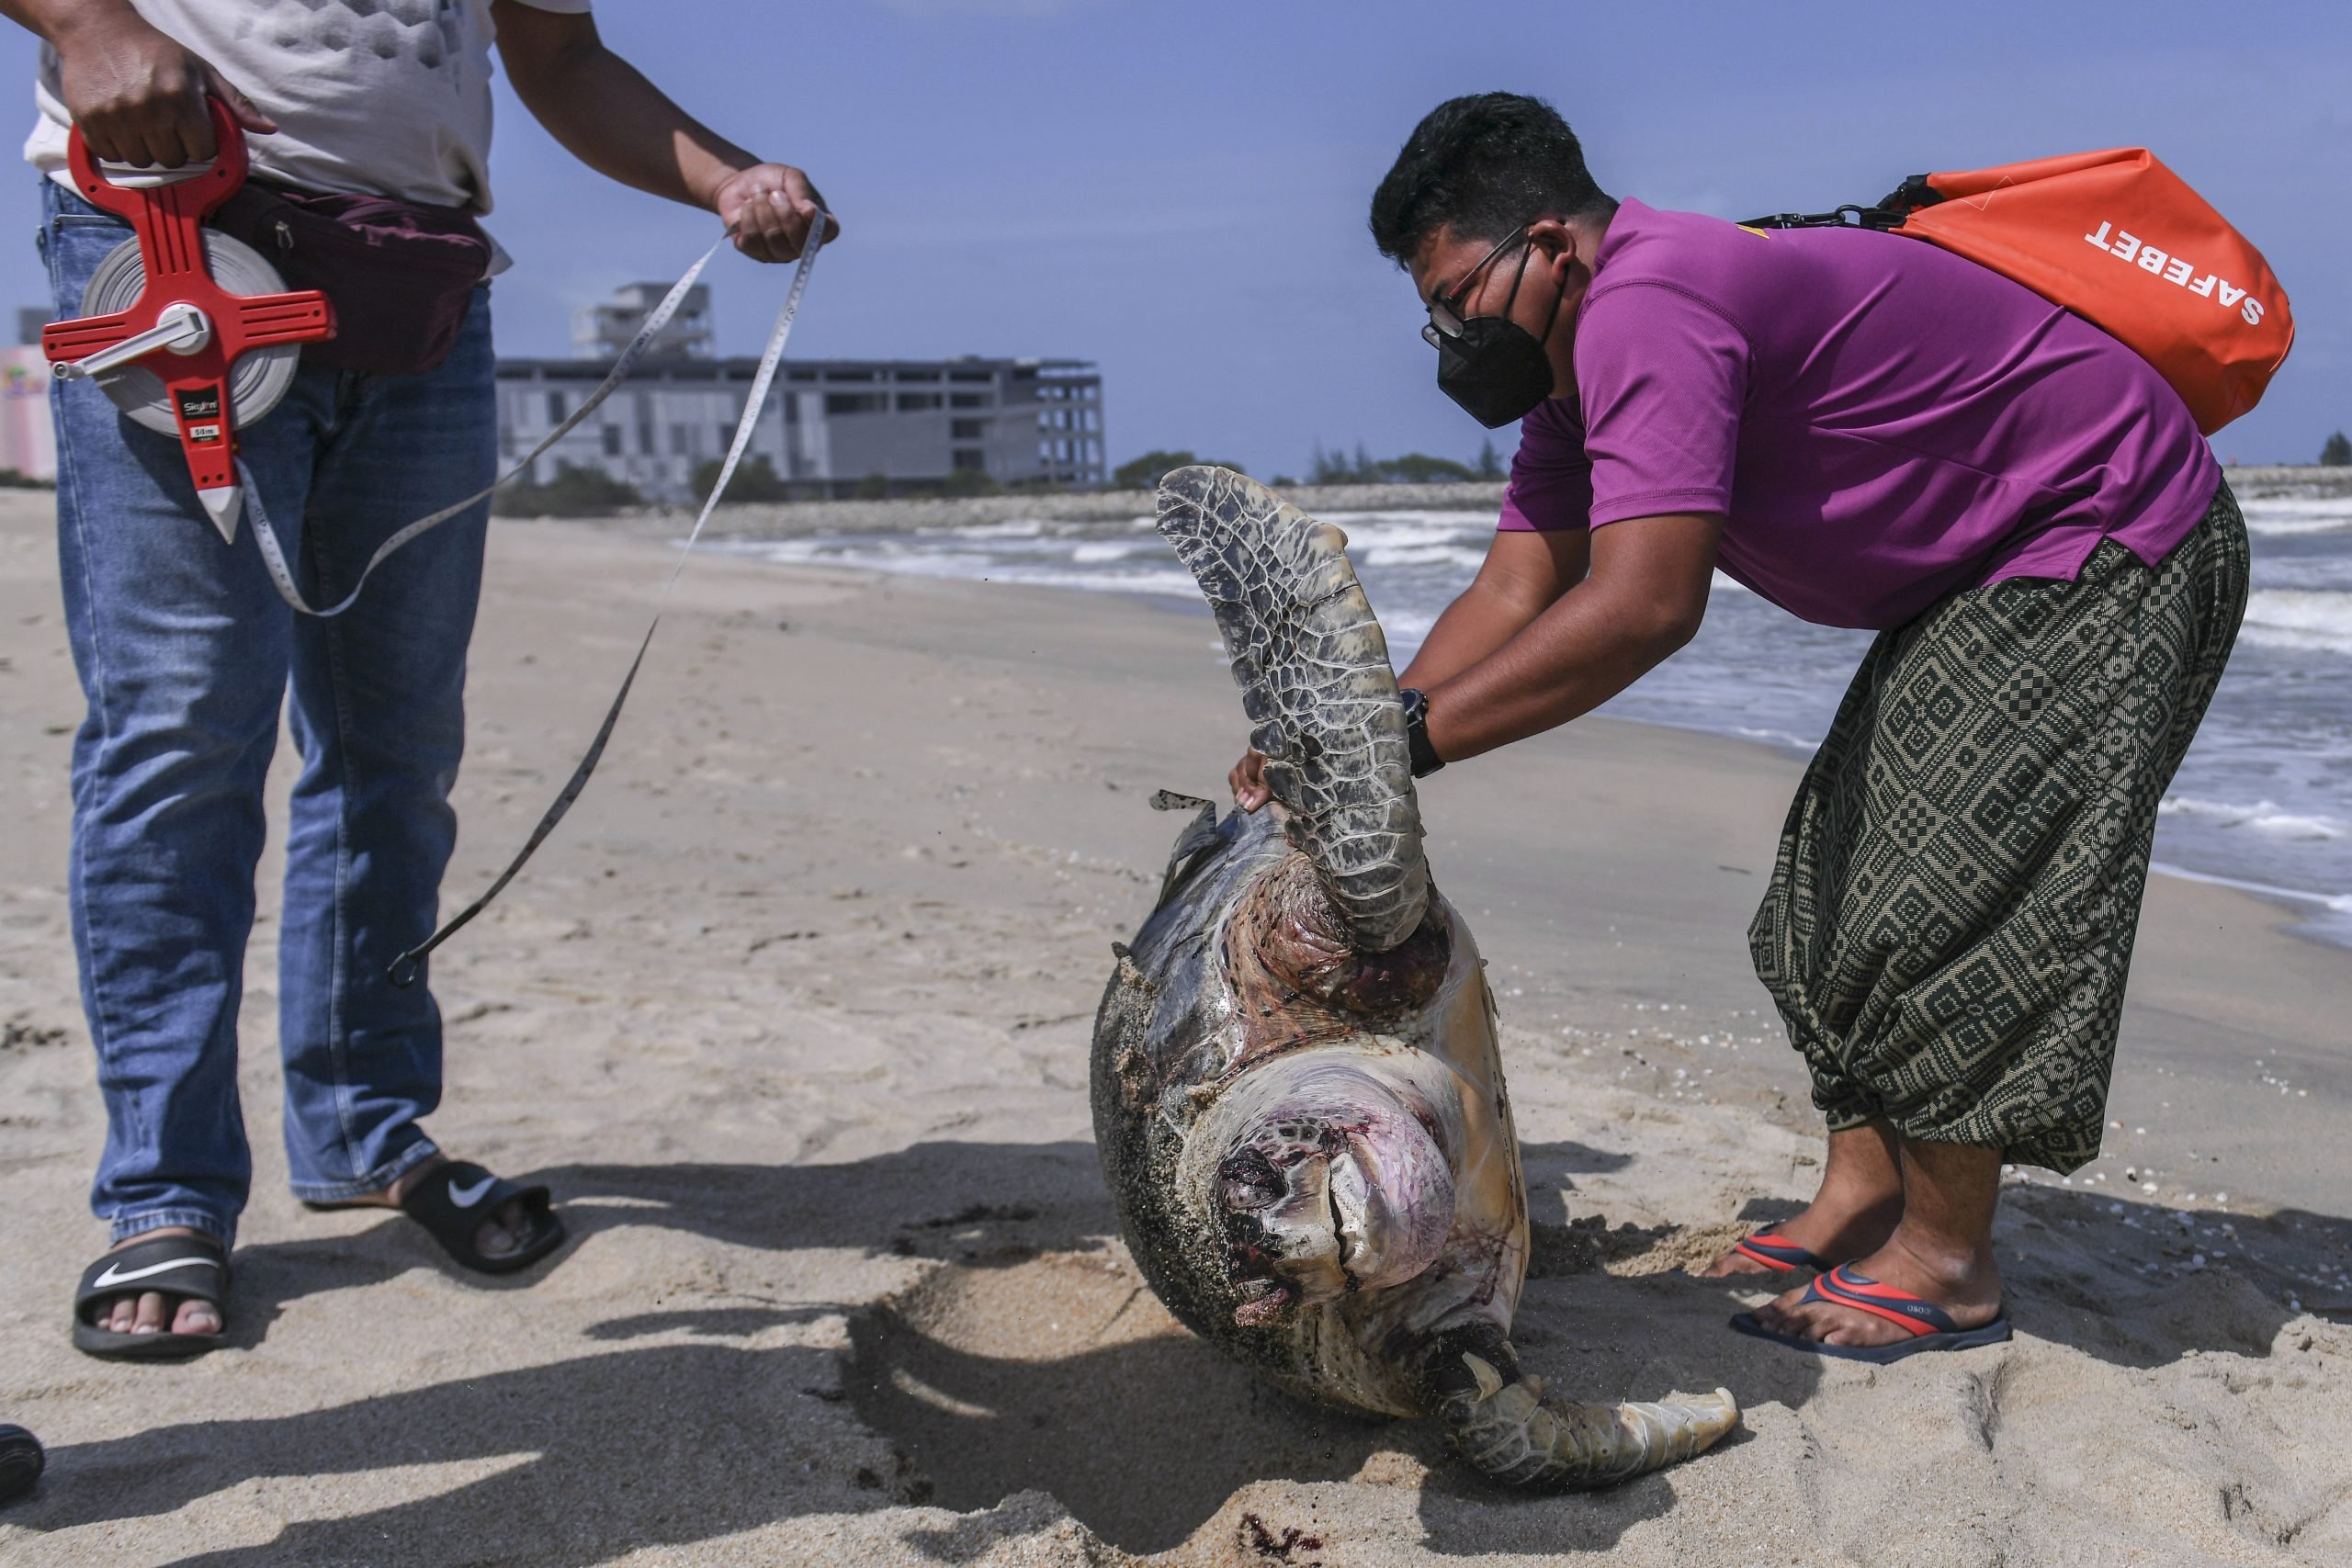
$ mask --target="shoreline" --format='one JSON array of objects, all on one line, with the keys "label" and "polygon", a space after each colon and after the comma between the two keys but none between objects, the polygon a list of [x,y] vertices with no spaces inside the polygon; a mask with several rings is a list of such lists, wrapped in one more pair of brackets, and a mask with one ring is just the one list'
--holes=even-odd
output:
[{"label": "shoreline", "polygon": [[[711,536],[744,541],[795,538],[816,533],[855,534],[960,528],[1033,519],[1050,522],[1114,522],[1152,515],[1155,502],[1153,491],[1017,491],[974,497],[727,504],[713,513]],[[1433,484],[1288,485],[1281,492],[1302,508],[1315,513],[1405,510],[1488,512],[1500,506],[1505,484],[1499,480]],[[680,515],[673,508],[638,515]]]},{"label": "shoreline", "polygon": [[[1031,519],[1050,522],[1114,522],[1151,515],[1155,497],[1151,491],[1015,491],[978,496],[722,504],[714,513],[707,531],[709,537],[745,541],[797,538],[819,533],[861,534],[972,527]],[[1503,479],[1415,484],[1284,485],[1281,494],[1311,513],[1410,511],[1493,512],[1501,505]],[[2245,465],[2223,468],[2223,475],[2242,500],[2293,495],[2322,497],[2352,496],[2352,468],[2332,468],[2312,465]],[[664,520],[692,515],[692,508],[646,507],[620,514],[627,522],[657,527]]]},{"label": "shoreline", "polygon": [[[2229,888],[2274,908],[2291,920],[2279,928],[2292,937],[2332,950],[2352,952],[2352,895],[2290,887],[2159,861],[2150,863],[2153,874]],[[1736,744],[1753,746],[1781,759],[1810,760],[1814,748],[1795,742],[1662,718],[1601,712],[1587,716],[1707,737]],[[1044,592],[1113,598],[1140,604],[1164,613],[1194,615],[1207,624],[1209,614],[1200,600],[1111,585],[1099,588],[1020,581],[1020,587]],[[707,542],[718,547],[714,557],[787,568],[804,563],[768,561],[755,551],[769,536],[731,533],[707,535]],[[860,566],[825,568],[927,581],[988,582],[989,579],[943,574],[893,573],[882,569]],[[2325,469],[2266,468],[2240,472],[2296,476]],[[1348,487],[1354,491],[1386,488],[1443,490],[1436,487]],[[2343,492],[2352,496],[2352,470],[2347,470]],[[1136,514],[1122,509],[1110,515],[1121,519]],[[884,507],[909,503],[854,503]]]}]

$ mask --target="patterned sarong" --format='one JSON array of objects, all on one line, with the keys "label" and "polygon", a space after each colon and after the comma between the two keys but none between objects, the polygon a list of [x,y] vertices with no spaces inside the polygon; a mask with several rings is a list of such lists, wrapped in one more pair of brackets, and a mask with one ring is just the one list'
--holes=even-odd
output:
[{"label": "patterned sarong", "polygon": [[1770,887],[1749,931],[1753,960],[1813,1074],[1815,1100],[1834,1130],[1885,1116],[1908,1137],[2000,1148],[2006,1159],[2069,1172],[2098,1156],[2125,985],[2160,800],[2207,707],[2236,636],[2248,589],[2245,523],[2225,483],[2199,527],[2153,570],[2112,540],[2101,545],[2075,581],[2016,578],[1959,593],[1873,644],[1805,776],[1786,821]]}]

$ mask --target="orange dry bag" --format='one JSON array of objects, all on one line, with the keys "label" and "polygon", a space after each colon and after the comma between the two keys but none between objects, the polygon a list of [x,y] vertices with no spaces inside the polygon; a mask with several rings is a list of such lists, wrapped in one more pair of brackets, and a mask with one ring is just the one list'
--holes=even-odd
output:
[{"label": "orange dry bag", "polygon": [[2149,360],[2185,400],[2202,432],[2209,435],[2254,407],[2291,346],[2294,333],[2288,299],[2261,254],[2188,185],[2144,149],[2120,149],[2043,159],[1975,171],[1915,175],[1872,208],[1847,207],[1828,215],[1785,214],[1756,220],[1759,227],[1860,226],[1916,237],[1988,266],[2102,328]]}]

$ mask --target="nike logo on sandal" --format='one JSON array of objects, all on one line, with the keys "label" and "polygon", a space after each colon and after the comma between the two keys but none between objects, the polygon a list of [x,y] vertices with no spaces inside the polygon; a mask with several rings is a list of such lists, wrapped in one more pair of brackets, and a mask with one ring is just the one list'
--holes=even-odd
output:
[{"label": "nike logo on sandal", "polygon": [[104,1290],[149,1278],[172,1270],[195,1266],[219,1268],[217,1260],[202,1258],[187,1258],[125,1271],[119,1265],[110,1267],[90,1284],[93,1291]]},{"label": "nike logo on sandal", "polygon": [[469,1209],[479,1203],[496,1183],[497,1179],[494,1176],[486,1176],[470,1188],[463,1186],[454,1179],[449,1183],[448,1195],[453,1204],[461,1209]]}]

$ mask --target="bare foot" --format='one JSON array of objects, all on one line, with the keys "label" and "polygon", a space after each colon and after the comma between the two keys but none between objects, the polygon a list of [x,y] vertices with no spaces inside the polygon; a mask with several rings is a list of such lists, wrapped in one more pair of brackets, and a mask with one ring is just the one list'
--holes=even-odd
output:
[{"label": "bare foot", "polygon": [[[127,1292],[96,1305],[91,1320],[95,1325],[116,1334],[150,1335],[167,1331],[189,1335],[218,1336],[223,1327],[219,1309],[211,1303],[159,1291]],[[145,1231],[110,1248],[109,1256],[143,1242],[172,1236],[194,1236],[200,1234],[191,1228],[173,1226]]]},{"label": "bare foot", "polygon": [[[1809,1208],[1789,1220],[1768,1226],[1773,1236],[1835,1263],[1871,1254],[1885,1245],[1904,1213],[1904,1189],[1897,1156],[1898,1137],[1889,1123],[1874,1122],[1828,1134],[1826,1166],[1820,1187]],[[1778,1276],[1787,1271],[1773,1269],[1734,1247],[1695,1273],[1701,1278],[1714,1279],[1746,1275]]]},{"label": "bare foot", "polygon": [[[485,1258],[503,1257],[515,1251],[526,1241],[531,1226],[522,1200],[513,1200],[489,1214],[474,1233],[474,1246]],[[353,1204],[397,1209],[411,1190],[450,1162],[446,1155],[437,1154],[404,1173],[390,1187],[379,1192],[350,1200]]]}]

